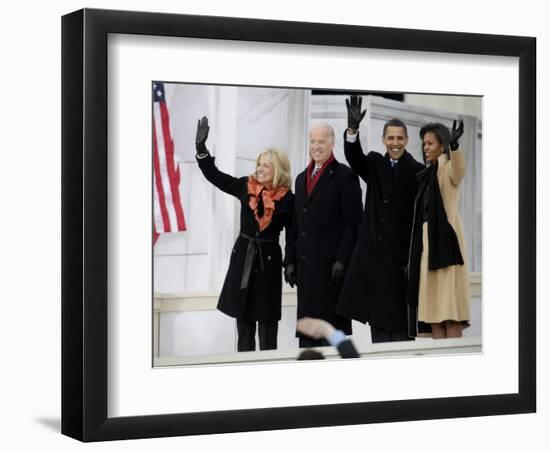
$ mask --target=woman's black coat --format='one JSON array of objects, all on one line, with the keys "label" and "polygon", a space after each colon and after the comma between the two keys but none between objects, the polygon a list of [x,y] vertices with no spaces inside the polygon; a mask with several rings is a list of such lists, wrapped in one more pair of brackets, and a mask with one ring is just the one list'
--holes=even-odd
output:
[{"label": "woman's black coat", "polygon": [[[275,208],[270,225],[260,233],[259,226],[249,205],[248,177],[235,178],[218,170],[215,164],[215,158],[208,156],[201,159],[197,158],[200,170],[210,182],[221,190],[235,197],[241,202],[240,221],[240,232],[232,250],[230,262],[218,303],[218,309],[229,316],[250,321],[279,321],[281,316],[282,276],[282,256],[279,244],[279,234],[284,227],[288,237],[292,224],[294,196],[290,190],[281,200],[275,202]],[[254,257],[247,288],[241,288],[246,257],[250,239],[242,235],[263,240],[254,244]]]},{"label": "woman's black coat", "polygon": [[326,320],[346,334],[351,334],[351,320],[336,314],[335,310],[341,286],[332,279],[332,266],[335,261],[341,261],[347,269],[356,240],[362,211],[361,190],[358,178],[349,167],[334,160],[322,173],[312,192],[308,197],[306,183],[307,169],[297,176],[295,186],[295,255],[297,266],[298,307],[297,312],[298,318],[307,316]]},{"label": "woman's black coat", "polygon": [[416,161],[408,152],[404,153],[395,167],[391,168],[389,156],[372,151],[364,155],[358,136],[354,143],[345,142],[344,146],[346,158],[352,168],[367,184],[366,202],[357,242],[340,297],[337,310],[340,314],[388,331],[407,333],[406,280],[404,271],[407,266],[415,196],[418,188],[416,174],[425,167]]}]

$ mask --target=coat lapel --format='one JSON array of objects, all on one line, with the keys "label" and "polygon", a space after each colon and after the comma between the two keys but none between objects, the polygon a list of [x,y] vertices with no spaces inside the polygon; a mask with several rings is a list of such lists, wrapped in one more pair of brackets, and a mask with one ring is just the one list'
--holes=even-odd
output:
[{"label": "coat lapel", "polygon": [[[334,175],[336,173],[337,167],[339,163],[334,159],[326,169],[322,173],[314,188],[309,196],[307,196],[307,187],[305,187],[306,194],[306,204],[310,202],[310,201],[323,187]],[[307,180],[305,177],[305,181],[307,184]],[[307,170],[306,172],[306,178],[307,176]]]},{"label": "coat lapel", "polygon": [[409,161],[407,157],[408,155],[406,152],[400,159],[394,169],[393,178],[392,191],[396,190],[399,186],[403,178],[403,176],[407,171]]},{"label": "coat lapel", "polygon": [[307,189],[306,185],[307,173],[307,168],[306,170],[297,175],[295,182],[295,204],[297,208],[302,208],[307,200]]},{"label": "coat lapel", "polygon": [[307,191],[307,178],[308,174],[307,171],[307,167],[306,169],[303,173],[303,177],[300,181],[300,185],[299,187],[301,196],[307,201],[307,196],[308,198]]},{"label": "coat lapel", "polygon": [[408,152],[404,152],[406,153],[401,157],[399,161],[393,170],[393,180],[391,186],[391,193],[399,189],[404,185],[403,181],[407,181],[409,172],[411,168],[411,162],[412,156]]},{"label": "coat lapel", "polygon": [[384,157],[380,162],[383,166],[379,168],[380,173],[384,175],[379,177],[381,186],[380,186],[385,198],[386,197],[389,196],[392,190],[393,183],[393,179],[394,173],[392,172],[398,168],[396,167],[392,170],[391,165],[390,159],[388,154],[386,153]]}]

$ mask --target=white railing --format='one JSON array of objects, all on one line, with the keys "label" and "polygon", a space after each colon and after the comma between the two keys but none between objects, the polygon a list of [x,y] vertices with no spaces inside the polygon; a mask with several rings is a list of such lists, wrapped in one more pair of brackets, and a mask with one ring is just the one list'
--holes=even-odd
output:
[{"label": "white railing", "polygon": [[[216,310],[218,300],[219,292],[196,292],[192,293],[172,294],[154,293],[154,313],[202,311]],[[472,297],[477,296],[481,296],[481,273],[470,273],[470,292]],[[296,288],[291,289],[283,289],[282,306],[296,306]]]},{"label": "white railing", "polygon": [[[234,351],[236,336],[234,323],[217,311],[218,292],[201,292],[181,294],[164,294],[156,293],[154,297],[154,345],[155,367],[162,367],[182,365],[289,361],[295,359],[299,351],[293,335],[295,324],[296,289],[285,289],[282,296],[283,316],[287,310],[286,321],[280,321],[280,349],[273,351],[262,351],[239,353]],[[419,338],[414,341],[406,342],[371,344],[367,327],[354,323],[353,340],[362,358],[462,353],[476,353],[481,351],[481,332],[458,339],[448,339],[438,340]],[[230,351],[220,352],[215,340],[208,345],[202,355],[195,351],[182,351],[173,346],[167,350],[166,341],[186,341],[188,350],[191,343],[193,347],[201,345],[214,328],[220,336],[219,341],[230,342]],[[482,290],[481,273],[470,273],[470,284],[472,304],[477,304],[477,308],[471,308],[480,312],[472,315],[472,323],[481,321],[481,296]],[[178,316],[180,312],[194,323],[199,323],[199,334],[194,334],[183,326],[177,326],[177,320],[160,320],[164,318]],[[331,348],[322,348],[324,354],[327,359],[339,357],[337,351]],[[161,351],[161,335],[165,340],[164,351]]]}]

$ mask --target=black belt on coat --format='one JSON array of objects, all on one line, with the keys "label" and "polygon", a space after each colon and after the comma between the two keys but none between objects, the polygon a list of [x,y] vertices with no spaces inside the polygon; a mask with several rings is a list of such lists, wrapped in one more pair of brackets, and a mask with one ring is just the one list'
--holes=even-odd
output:
[{"label": "black belt on coat", "polygon": [[264,269],[261,243],[264,242],[273,244],[278,242],[278,238],[261,238],[248,236],[247,234],[241,232],[240,237],[248,240],[248,244],[246,252],[245,260],[241,282],[240,288],[244,289],[248,287],[250,276],[254,262],[255,252],[257,250],[259,255],[260,261],[260,268],[263,272]]}]

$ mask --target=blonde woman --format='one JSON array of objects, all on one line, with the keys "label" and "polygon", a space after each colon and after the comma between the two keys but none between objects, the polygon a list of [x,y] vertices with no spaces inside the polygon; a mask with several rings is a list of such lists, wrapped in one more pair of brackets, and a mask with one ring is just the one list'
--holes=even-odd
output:
[{"label": "blonde woman", "polygon": [[415,200],[415,211],[409,263],[409,279],[408,294],[410,335],[430,335],[434,338],[453,338],[462,337],[463,329],[470,324],[470,309],[469,276],[466,262],[465,245],[462,221],[459,211],[460,187],[465,174],[465,162],[463,153],[459,148],[458,141],[463,133],[463,121],[457,126],[455,121],[451,131],[442,123],[429,123],[420,130],[424,156],[427,168],[418,174],[419,190]]},{"label": "blonde woman", "polygon": [[294,196],[290,189],[291,181],[290,164],[286,153],[275,149],[269,149],[262,152],[257,156],[255,172],[249,176],[237,178],[222,172],[215,166],[215,158],[210,155],[205,145],[209,130],[208,119],[204,117],[198,122],[196,138],[196,157],[200,169],[208,181],[224,192],[237,198],[241,204],[240,219],[240,231],[233,248],[228,269],[217,306],[220,311],[236,319],[238,334],[238,351],[255,351],[255,339],[257,327],[260,350],[271,350],[277,347],[278,322],[281,316],[282,274],[283,260],[279,240],[279,233],[285,228],[288,243],[292,224]]}]

